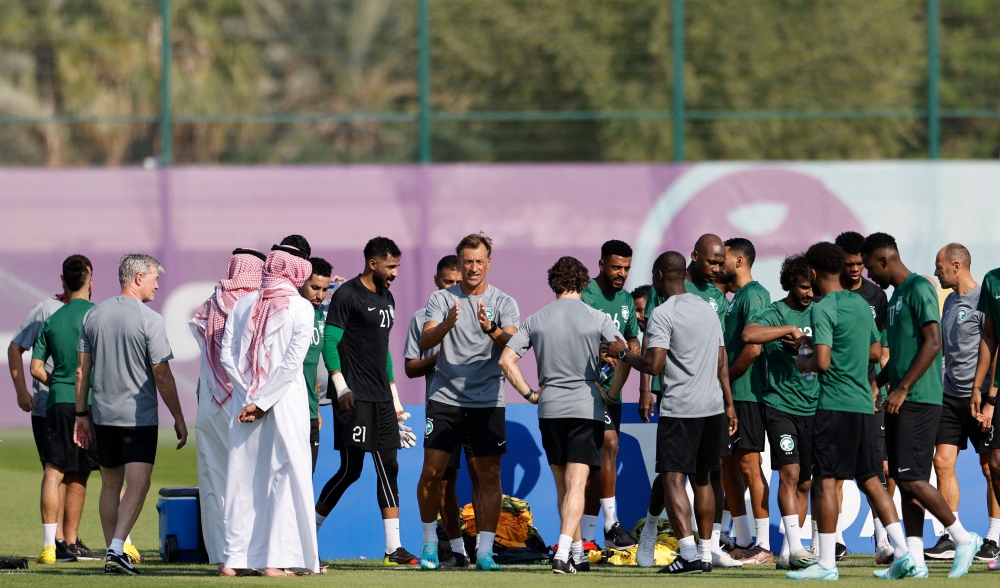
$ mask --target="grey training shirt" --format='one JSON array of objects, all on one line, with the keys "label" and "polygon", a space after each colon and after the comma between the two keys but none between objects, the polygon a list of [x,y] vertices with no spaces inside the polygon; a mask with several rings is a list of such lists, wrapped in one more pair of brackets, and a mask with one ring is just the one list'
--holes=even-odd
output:
[{"label": "grey training shirt", "polygon": [[125,427],[158,426],[157,391],[151,366],[170,360],[173,356],[166,334],[162,317],[137,299],[123,296],[115,296],[95,306],[85,315],[77,351],[92,353],[94,365],[92,388],[94,422],[99,425]]},{"label": "grey training shirt", "polygon": [[719,349],[725,345],[717,313],[708,303],[696,295],[686,293],[672,296],[655,308],[647,321],[646,334],[648,338],[647,348],[659,348],[668,349],[661,377],[663,394],[659,413],[661,417],[690,418],[713,416],[724,412],[724,399],[718,380]]},{"label": "grey training shirt", "polygon": [[482,298],[488,315],[499,327],[518,326],[520,319],[519,310],[515,300],[490,284],[483,295],[470,296],[461,291],[461,283],[449,288],[433,292],[426,307],[425,320],[439,323],[443,322],[456,299],[460,301],[460,313],[457,323],[445,336],[441,344],[441,351],[432,380],[428,399],[450,405],[472,408],[503,407],[504,403],[503,385],[505,381],[497,362],[502,351],[481,328],[478,319],[478,301]]},{"label": "grey training shirt", "polygon": [[601,340],[624,339],[615,327],[613,319],[607,314],[575,299],[563,298],[553,302],[529,317],[506,345],[522,357],[530,347],[535,350],[539,386],[546,386],[539,394],[538,415],[539,419],[562,418],[579,418],[604,421],[605,407],[596,383],[601,362],[599,356]]},{"label": "grey training shirt", "polygon": [[[428,351],[424,351],[420,349],[419,340],[426,320],[425,316],[426,310],[425,306],[414,313],[408,326],[407,337],[404,350],[404,360],[409,359],[417,360],[432,356],[440,351],[440,345],[434,347]],[[425,402],[430,396],[432,379],[434,375],[434,371],[425,376]]]},{"label": "grey training shirt", "polygon": [[970,292],[961,297],[955,292],[950,293],[944,303],[941,323],[945,372],[944,377],[944,393],[949,396],[968,399],[971,395],[978,358],[980,336],[985,324],[985,315],[977,310],[981,287],[978,283]]},{"label": "grey training shirt", "polygon": [[[37,340],[39,332],[47,318],[61,308],[64,304],[58,297],[52,296],[36,304],[29,313],[12,338],[12,342],[27,350],[31,350]],[[30,372],[26,375],[31,381],[35,409],[31,411],[31,416],[46,417],[46,411],[48,392],[48,387],[30,376]],[[51,373],[53,369],[53,364],[50,357],[45,363],[46,370]]]}]

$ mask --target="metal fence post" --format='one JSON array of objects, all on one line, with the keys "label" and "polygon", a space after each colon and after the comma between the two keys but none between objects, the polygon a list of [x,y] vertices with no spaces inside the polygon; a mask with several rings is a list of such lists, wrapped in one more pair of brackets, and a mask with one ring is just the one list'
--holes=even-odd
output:
[{"label": "metal fence post", "polygon": [[928,153],[930,159],[938,159],[940,155],[940,99],[939,86],[940,64],[939,39],[939,27],[940,11],[939,0],[928,0],[927,6],[928,30],[928,135],[929,149]]},{"label": "metal fence post", "polygon": [[674,160],[679,162],[684,161],[685,120],[684,83],[684,0],[673,0],[672,4],[673,12],[672,16],[673,52],[674,63],[673,114],[674,148]]},{"label": "metal fence post", "polygon": [[418,128],[419,140],[419,162],[424,163],[430,163],[432,159],[431,142],[430,98],[429,94],[430,90],[429,11],[428,0],[418,0],[418,76],[419,110]]},{"label": "metal fence post", "polygon": [[161,142],[160,149],[159,164],[165,166],[173,163],[172,133],[171,89],[170,74],[171,52],[171,21],[170,0],[160,0],[160,10],[162,34],[161,45],[161,59],[160,110],[160,138]]}]

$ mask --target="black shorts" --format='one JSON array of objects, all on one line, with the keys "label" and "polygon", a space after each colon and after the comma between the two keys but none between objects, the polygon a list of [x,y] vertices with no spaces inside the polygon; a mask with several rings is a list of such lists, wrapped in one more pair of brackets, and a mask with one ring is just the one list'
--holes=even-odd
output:
[{"label": "black shorts", "polygon": [[74,430],[76,419],[76,405],[69,403],[58,403],[48,409],[46,419],[46,454],[43,461],[58,467],[65,473],[87,473],[99,469],[97,448],[95,443],[91,443],[88,449],[84,450],[74,443]]},{"label": "black shorts", "polygon": [[972,416],[969,398],[957,398],[944,395],[941,415],[936,438],[936,445],[944,444],[957,446],[961,450],[968,449],[968,441],[970,441],[978,454],[987,451],[983,445],[984,441],[984,434],[981,430],[978,421]]},{"label": "black shorts", "polygon": [[863,481],[882,472],[882,463],[876,452],[876,434],[875,415],[840,411],[818,410],[814,418],[812,448],[813,476],[834,478],[840,480],[852,480]]},{"label": "black shorts", "polygon": [[309,420],[311,421],[310,428],[310,441],[312,461],[312,471],[315,472],[316,465],[318,457],[319,449],[320,434],[319,419],[315,418]]},{"label": "black shorts", "polygon": [[615,403],[617,404],[609,404],[605,405],[605,411],[604,424],[607,431],[613,430],[618,434],[620,431],[623,405]]},{"label": "black shorts", "polygon": [[502,455],[507,451],[505,407],[472,408],[460,407],[431,400],[427,402],[424,447],[453,453],[466,437],[475,456]]},{"label": "black shorts", "polygon": [[706,417],[682,418],[660,416],[657,425],[656,458],[656,469],[657,473],[670,472],[678,472],[689,475],[705,472],[719,471],[724,439],[728,431],[728,421],[725,413]]},{"label": "black shorts", "polygon": [[929,481],[933,463],[933,458],[939,423],[942,415],[942,406],[909,402],[904,402],[897,415],[887,414],[885,419],[889,472],[889,477],[898,480],[907,481],[920,480]]},{"label": "black shorts", "polygon": [[811,475],[812,459],[812,440],[814,424],[814,417],[795,415],[762,405],[765,415],[766,427],[770,448],[771,469],[777,469],[784,465],[799,464],[801,475],[807,478]]},{"label": "black shorts", "polygon": [[449,459],[448,468],[456,470],[461,469],[461,456],[463,449],[465,452],[465,457],[466,461],[475,457],[471,447],[468,436],[462,438],[462,443],[454,449]]},{"label": "black shorts", "polygon": [[757,402],[745,401],[734,401],[735,414],[738,420],[738,427],[730,442],[730,447],[733,452],[739,450],[751,452],[760,452],[764,451],[766,434],[762,412],[763,405]]},{"label": "black shorts", "polygon": [[46,426],[46,417],[31,415],[31,421],[33,436],[40,462],[44,464],[47,444],[45,432]]},{"label": "black shorts", "polygon": [[588,464],[592,470],[599,470],[602,461],[605,426],[601,421],[582,418],[539,418],[539,425],[543,446],[550,465],[564,466],[568,463]]},{"label": "black shorts", "polygon": [[351,448],[370,453],[400,448],[400,434],[394,405],[391,400],[382,402],[370,402],[355,400],[355,410],[343,411],[335,401],[334,406],[334,449],[338,451]]},{"label": "black shorts", "polygon": [[104,468],[117,468],[129,463],[143,463],[154,464],[157,446],[158,426],[127,427],[107,426],[94,425],[99,465]]},{"label": "black shorts", "polygon": [[874,404],[879,412],[875,412],[876,440],[876,452],[879,459],[883,462],[888,461],[888,455],[886,447],[885,422],[885,414],[883,406],[883,402],[881,398]]}]

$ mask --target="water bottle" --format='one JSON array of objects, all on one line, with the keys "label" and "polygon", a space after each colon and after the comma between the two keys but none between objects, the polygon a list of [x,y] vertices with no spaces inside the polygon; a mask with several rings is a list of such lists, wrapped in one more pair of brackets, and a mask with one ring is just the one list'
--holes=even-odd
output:
[{"label": "water bottle", "polygon": [[609,386],[613,378],[613,373],[614,371],[611,365],[605,362],[600,369],[598,379],[602,387],[606,387]]},{"label": "water bottle", "polygon": [[[799,357],[810,358],[813,354],[812,349],[804,342],[800,345],[798,353]],[[813,381],[816,377],[816,373],[812,371],[802,371],[803,376],[806,381]]]}]

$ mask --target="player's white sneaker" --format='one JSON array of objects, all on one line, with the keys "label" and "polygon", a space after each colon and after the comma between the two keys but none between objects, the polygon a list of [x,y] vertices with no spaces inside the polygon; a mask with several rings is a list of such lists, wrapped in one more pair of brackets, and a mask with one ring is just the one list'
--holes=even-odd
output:
[{"label": "player's white sneaker", "polygon": [[731,557],[728,553],[720,550],[712,552],[712,563],[713,567],[728,568],[737,568],[742,567],[743,563],[742,562]]},{"label": "player's white sneaker", "polygon": [[655,562],[655,558],[656,536],[651,536],[642,532],[636,554],[636,562],[639,567],[652,567]]}]

